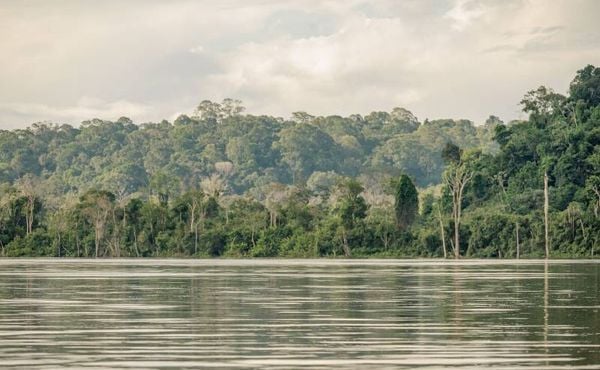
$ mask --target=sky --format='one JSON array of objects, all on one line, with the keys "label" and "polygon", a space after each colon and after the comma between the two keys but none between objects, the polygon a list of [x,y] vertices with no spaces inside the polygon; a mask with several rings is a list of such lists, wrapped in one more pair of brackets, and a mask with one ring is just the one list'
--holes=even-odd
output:
[{"label": "sky", "polygon": [[242,99],[247,113],[290,117],[292,112],[303,111],[316,115],[367,113],[401,107],[411,110],[419,119],[464,118],[482,123],[491,113],[506,121],[524,117],[517,104],[526,92],[543,84],[565,94],[576,71],[588,64],[600,65],[600,0],[221,0],[217,1],[189,0],[90,0],[18,1],[0,0],[0,129],[22,128],[39,121],[74,124],[93,118],[115,120],[124,115],[137,123],[175,119],[180,113],[190,114],[201,100]]}]

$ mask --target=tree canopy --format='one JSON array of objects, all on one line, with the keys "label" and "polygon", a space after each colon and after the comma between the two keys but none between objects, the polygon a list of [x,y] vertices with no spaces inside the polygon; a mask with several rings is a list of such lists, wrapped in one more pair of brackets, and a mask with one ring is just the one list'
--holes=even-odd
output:
[{"label": "tree canopy", "polygon": [[454,248],[455,256],[514,257],[517,244],[523,257],[544,256],[544,175],[548,174],[550,256],[596,256],[600,237],[600,69],[589,65],[577,72],[565,96],[543,86],[526,93],[521,103],[529,119],[505,123],[492,114],[482,126],[466,120],[441,119],[420,121],[404,107],[365,115],[317,116],[296,111],[290,119],[245,114],[242,102],[228,98],[220,103],[202,101],[193,113],[165,122],[135,124],[125,116],[113,121],[91,119],[76,127],[64,124],[36,123],[25,129],[0,131],[0,254],[6,256],[298,256],[444,256],[444,244]]}]

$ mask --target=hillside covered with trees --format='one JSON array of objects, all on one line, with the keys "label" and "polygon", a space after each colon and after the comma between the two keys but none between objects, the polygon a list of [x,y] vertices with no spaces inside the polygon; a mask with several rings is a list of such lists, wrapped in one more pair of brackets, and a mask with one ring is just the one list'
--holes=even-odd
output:
[{"label": "hillside covered with trees", "polygon": [[505,124],[494,116],[478,127],[468,120],[420,120],[404,108],[364,115],[318,117],[296,111],[288,121],[278,117],[246,115],[240,101],[225,99],[221,104],[203,100],[193,114],[180,116],[173,122],[135,124],[125,116],[114,122],[98,120],[85,121],[78,127],[39,122],[24,130],[0,131],[0,254],[4,256],[56,256],[91,257],[146,256],[309,257],[332,256],[400,256],[541,257],[548,252],[551,257],[593,257],[600,242],[600,69],[589,65],[577,72],[566,97],[543,86],[526,94],[521,103],[530,119]]}]

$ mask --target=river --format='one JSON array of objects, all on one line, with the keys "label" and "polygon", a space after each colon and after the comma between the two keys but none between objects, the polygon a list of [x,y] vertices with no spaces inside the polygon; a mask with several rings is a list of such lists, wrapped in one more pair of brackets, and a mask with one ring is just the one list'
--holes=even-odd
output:
[{"label": "river", "polygon": [[0,366],[4,369],[91,369],[292,368],[355,369],[382,368],[463,369],[600,369],[600,261],[396,260],[189,260],[164,259],[82,260],[64,259],[0,259]]}]

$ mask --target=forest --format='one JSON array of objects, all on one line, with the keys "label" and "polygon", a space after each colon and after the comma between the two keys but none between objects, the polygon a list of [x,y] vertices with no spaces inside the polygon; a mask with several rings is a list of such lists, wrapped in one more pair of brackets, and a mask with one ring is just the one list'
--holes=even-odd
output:
[{"label": "forest", "polygon": [[25,129],[0,131],[0,255],[8,257],[28,256],[81,257],[315,257],[594,258],[600,243],[600,68],[589,65],[577,72],[565,96],[543,86],[526,93],[520,104],[528,120],[503,122],[496,115],[477,125],[467,120],[440,119],[420,121],[404,107],[362,116],[317,116],[295,111],[289,119],[245,114],[241,101],[226,99],[219,103],[203,100],[193,112],[169,122],[135,124],[124,116],[115,121],[92,119],[74,127],[66,124],[36,123]]}]

